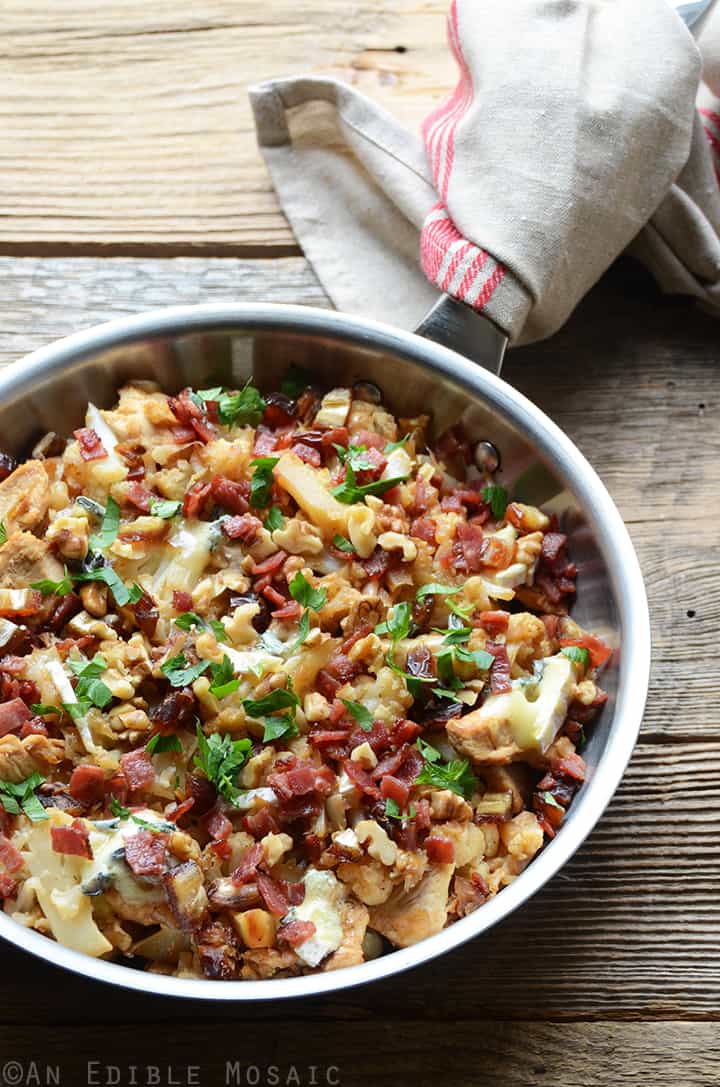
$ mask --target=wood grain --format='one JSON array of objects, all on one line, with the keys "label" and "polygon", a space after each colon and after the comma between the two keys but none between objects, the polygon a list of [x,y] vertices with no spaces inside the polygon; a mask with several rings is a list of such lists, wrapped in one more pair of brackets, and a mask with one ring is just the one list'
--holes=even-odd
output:
[{"label": "wood grain", "polygon": [[165,252],[287,253],[298,250],[272,192],[257,149],[247,97],[247,85],[277,76],[328,73],[354,84],[413,129],[455,79],[444,35],[445,0],[357,0],[349,5],[330,0],[220,0],[99,3],[94,0],[4,0],[0,87],[1,251],[48,253],[66,250],[144,252],[162,245]]},{"label": "wood grain", "polygon": [[[278,1084],[315,1085],[340,1084],[344,1087],[396,1087],[400,1084],[435,1087],[439,1081],[454,1087],[656,1087],[715,1087],[720,1050],[715,1025],[694,1023],[553,1025],[486,1022],[466,1018],[460,1009],[452,1032],[432,1021],[421,1024],[411,1018],[391,1023],[307,1023],[285,1013],[280,1029],[275,1021],[255,1022],[249,1032],[241,1022],[234,1031],[225,1024],[217,1026],[188,1025],[178,1032],[171,1023],[153,1024],[144,1030],[118,1023],[112,1029],[54,1026],[43,1031],[41,1052],[34,1028],[0,1029],[0,1052],[24,1055],[27,1076],[33,1057],[40,1077],[48,1066],[59,1066],[62,1083],[183,1084],[221,1085]],[[119,1068],[122,1079],[114,1078],[108,1066]],[[146,1066],[158,1068],[154,1079]],[[30,1078],[15,1082],[46,1082]]]}]

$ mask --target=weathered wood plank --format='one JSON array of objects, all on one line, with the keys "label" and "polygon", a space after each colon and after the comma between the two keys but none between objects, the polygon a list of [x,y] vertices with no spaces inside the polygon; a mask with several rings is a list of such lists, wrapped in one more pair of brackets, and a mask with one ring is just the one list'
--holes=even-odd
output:
[{"label": "weathered wood plank", "polygon": [[414,128],[455,78],[444,32],[445,0],[359,0],[349,8],[335,0],[203,0],[202,5],[128,0],[119,5],[83,0],[8,0],[3,6],[2,74],[0,78],[0,175],[3,179],[0,248],[45,253],[48,245],[131,251],[157,244],[176,251],[288,252],[296,243],[274,197],[256,146],[246,89],[252,82],[304,72],[329,73],[354,84]]},{"label": "weathered wood plank", "polygon": [[[46,1070],[59,1068],[60,1083],[214,1085],[284,1084],[353,1087],[395,1087],[399,1084],[433,1087],[440,1081],[455,1087],[542,1087],[546,1084],[560,1084],[564,1087],[651,1087],[666,1083],[683,1087],[714,1087],[720,1050],[714,1024],[675,1022],[656,1023],[529,1024],[484,1022],[467,1018],[461,1006],[451,1032],[444,1025],[407,1018],[399,1023],[312,1023],[296,1021],[285,1004],[281,1028],[274,1022],[255,1023],[252,1029],[188,1025],[179,1033],[169,1024],[116,1025],[111,1028],[45,1028],[40,1045],[33,1027],[0,1029],[0,1050],[16,1059],[23,1078],[5,1080],[9,1083],[45,1083]],[[397,1069],[400,1056],[406,1073]]]},{"label": "weathered wood plank", "polygon": [[[291,1005],[293,1018],[371,1020],[377,1023],[412,1018],[451,1022],[457,1017],[542,1019],[625,1018],[630,1016],[720,1018],[720,949],[716,938],[720,917],[720,804],[717,789],[720,743],[639,745],[615,800],[582,850],[529,904],[495,929],[437,962],[373,986]],[[0,950],[0,974],[13,978],[13,998],[3,1007],[2,1022],[50,1024],[58,1017],[57,988],[62,985],[65,1021],[93,1023],[161,1018],[167,1005],[161,1000],[93,985],[94,1000],[88,999],[88,980],[65,975],[4,945]],[[231,1007],[182,1003],[172,1004],[174,1021],[233,1019],[238,1013]],[[243,1017],[254,1021],[270,1017],[270,1008],[261,1006],[243,1008]]]}]

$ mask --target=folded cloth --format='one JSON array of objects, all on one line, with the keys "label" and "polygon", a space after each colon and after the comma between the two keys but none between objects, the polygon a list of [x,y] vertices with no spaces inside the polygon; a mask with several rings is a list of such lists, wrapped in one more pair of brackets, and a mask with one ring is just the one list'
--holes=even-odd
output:
[{"label": "folded cloth", "polygon": [[[518,344],[545,337],[560,327],[592,284],[626,247],[647,263],[665,289],[691,293],[720,308],[720,198],[710,148],[695,107],[701,60],[691,35],[666,0],[662,0],[568,0],[452,0],[448,21],[449,39],[460,70],[459,84],[423,123],[422,139],[407,132],[393,117],[343,82],[311,77],[271,81],[250,89],[259,143],[281,203],[299,241],[335,306],[408,327],[415,324],[443,290],[488,315]],[[720,149],[720,110],[703,117]]]}]

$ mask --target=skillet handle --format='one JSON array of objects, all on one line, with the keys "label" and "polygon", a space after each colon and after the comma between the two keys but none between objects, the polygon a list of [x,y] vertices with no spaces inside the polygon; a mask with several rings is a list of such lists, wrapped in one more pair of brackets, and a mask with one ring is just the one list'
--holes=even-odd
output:
[{"label": "skillet handle", "polygon": [[500,374],[508,338],[491,320],[449,295],[442,295],[415,330],[417,334],[451,349],[486,368],[496,375]]}]

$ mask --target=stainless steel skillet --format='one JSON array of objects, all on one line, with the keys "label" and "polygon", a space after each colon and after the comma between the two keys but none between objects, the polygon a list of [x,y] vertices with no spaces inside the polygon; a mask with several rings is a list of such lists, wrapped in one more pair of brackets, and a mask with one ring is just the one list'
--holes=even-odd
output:
[{"label": "stainless steel skillet", "polygon": [[18,456],[26,455],[34,440],[49,429],[68,434],[82,423],[87,400],[109,407],[119,386],[131,378],[153,379],[168,391],[223,382],[237,386],[251,376],[263,390],[275,388],[291,361],[300,364],[330,384],[369,380],[380,386],[391,409],[402,415],[431,412],[436,433],[459,420],[474,441],[491,441],[502,454],[501,480],[515,497],[558,511],[570,538],[571,555],[579,568],[576,620],[604,636],[615,651],[603,679],[610,698],[584,753],[590,774],[561,831],[515,882],[476,912],[420,944],[350,969],[295,978],[247,982],[216,982],[166,977],[83,956],[20,926],[0,912],[0,936],[42,958],[86,976],[133,989],[167,995],[218,1000],[273,999],[326,992],[381,978],[427,961],[491,927],[523,903],[560,869],[592,830],[619,783],[639,730],[648,686],[650,650],[649,618],[642,576],[627,531],[604,486],[575,446],[541,411],[494,374],[452,350],[453,345],[498,369],[505,340],[492,326],[458,304],[442,301],[421,329],[430,339],[356,317],[297,306],[225,304],[170,308],[113,321],[55,342],[0,371],[0,446]]}]

